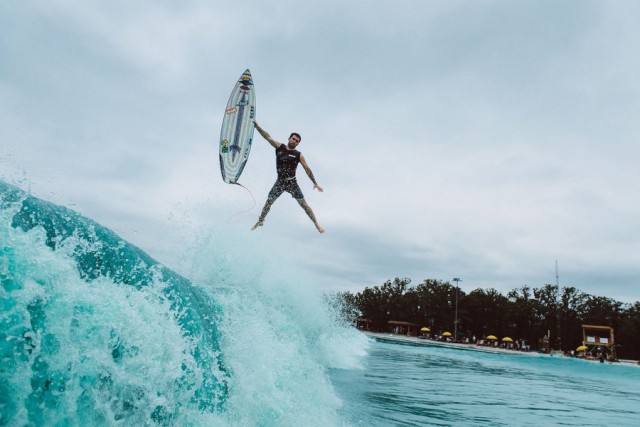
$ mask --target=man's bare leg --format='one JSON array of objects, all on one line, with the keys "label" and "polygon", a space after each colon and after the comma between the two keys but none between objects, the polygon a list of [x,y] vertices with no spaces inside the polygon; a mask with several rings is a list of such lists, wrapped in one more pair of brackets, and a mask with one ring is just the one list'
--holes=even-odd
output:
[{"label": "man's bare leg", "polygon": [[267,200],[264,206],[261,214],[258,221],[252,228],[252,230],[254,230],[259,227],[263,225],[264,223],[265,218],[269,212],[272,205],[275,201],[277,199],[267,199]]},{"label": "man's bare leg", "polygon": [[320,233],[324,233],[325,229],[319,225],[312,210],[309,205],[308,205],[304,199],[298,199],[297,201],[307,214],[313,222],[317,229]]}]

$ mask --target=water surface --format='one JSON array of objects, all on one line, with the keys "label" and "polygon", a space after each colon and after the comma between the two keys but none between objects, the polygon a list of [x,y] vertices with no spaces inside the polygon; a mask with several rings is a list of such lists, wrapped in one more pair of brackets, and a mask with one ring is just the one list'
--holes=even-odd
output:
[{"label": "water surface", "polygon": [[467,426],[485,425],[524,426],[557,425],[601,426],[605,425],[640,426],[640,368],[541,355],[497,354],[433,346],[413,345],[377,339],[372,342],[362,370],[333,371],[332,377],[336,388],[344,401],[343,414],[353,425],[444,425]]}]

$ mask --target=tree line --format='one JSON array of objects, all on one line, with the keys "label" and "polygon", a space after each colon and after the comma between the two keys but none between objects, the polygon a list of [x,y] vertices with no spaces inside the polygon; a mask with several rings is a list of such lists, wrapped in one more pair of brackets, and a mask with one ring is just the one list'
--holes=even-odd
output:
[{"label": "tree line", "polygon": [[615,330],[616,351],[619,358],[640,360],[640,302],[623,303],[610,298],[588,294],[573,287],[561,287],[550,284],[537,288],[525,286],[511,290],[505,295],[492,288],[486,289],[479,288],[467,293],[448,282],[432,279],[425,280],[416,286],[410,286],[411,278],[395,278],[379,286],[367,287],[359,293],[338,292],[333,299],[339,308],[341,317],[353,322],[357,317],[367,318],[375,331],[386,331],[389,320],[409,322],[428,327],[435,333],[454,330],[456,295],[457,293],[457,323],[458,338],[475,336],[481,338],[489,335],[508,336],[514,339],[524,339],[534,348],[538,348],[539,340],[548,334],[552,349],[568,351],[582,345],[582,324],[609,326]]}]

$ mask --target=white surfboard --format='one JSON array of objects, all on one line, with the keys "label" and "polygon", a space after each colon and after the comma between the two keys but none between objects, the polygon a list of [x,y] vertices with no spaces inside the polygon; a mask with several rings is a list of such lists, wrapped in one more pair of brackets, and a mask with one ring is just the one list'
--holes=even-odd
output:
[{"label": "white surfboard", "polygon": [[232,184],[236,184],[248,160],[251,147],[254,129],[253,121],[255,117],[255,90],[250,71],[247,69],[236,83],[232,91],[227,104],[221,130],[219,152],[220,165],[222,177],[225,182]]}]

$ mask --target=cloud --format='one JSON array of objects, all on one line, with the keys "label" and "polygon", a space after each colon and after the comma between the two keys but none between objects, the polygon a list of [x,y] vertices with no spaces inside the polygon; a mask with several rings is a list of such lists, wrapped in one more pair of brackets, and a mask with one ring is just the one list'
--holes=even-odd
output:
[{"label": "cloud", "polygon": [[[636,173],[640,63],[634,54],[640,46],[640,33],[633,21],[639,7],[629,3],[586,2],[581,8],[555,2],[427,2],[383,3],[330,1],[301,8],[291,1],[235,3],[187,2],[54,2],[2,3],[0,17],[0,163],[4,179],[25,180],[35,194],[71,206],[120,232],[169,263],[181,256],[156,230],[169,228],[166,218],[184,218],[184,228],[204,228],[228,219],[253,201],[243,190],[220,183],[216,156],[219,127],[232,82],[249,67],[256,83],[258,120],[277,139],[284,140],[294,130],[303,134],[301,148],[325,193],[315,193],[301,169],[299,177],[304,193],[328,233],[321,238],[293,200],[277,201],[259,240],[288,236],[282,244],[297,253],[294,258],[332,285],[355,289],[405,275],[414,279],[462,277],[464,286],[487,284],[504,291],[525,283],[535,286],[554,280],[553,265],[556,259],[575,285],[640,299],[637,269],[639,205],[632,196],[640,191]],[[276,176],[272,148],[257,135],[242,181],[258,199],[251,218],[241,219],[237,233],[244,233],[256,216]]]}]

